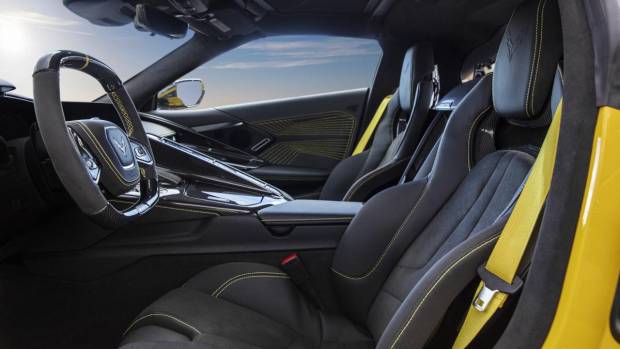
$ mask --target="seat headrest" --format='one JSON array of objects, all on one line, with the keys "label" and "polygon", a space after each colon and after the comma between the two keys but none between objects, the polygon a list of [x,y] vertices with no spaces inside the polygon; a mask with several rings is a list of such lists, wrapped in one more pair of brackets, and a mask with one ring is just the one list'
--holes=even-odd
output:
[{"label": "seat headrest", "polygon": [[560,20],[558,5],[556,0],[527,0],[516,9],[511,18],[504,33],[496,58],[492,91],[494,108],[499,115],[504,118],[523,121],[535,119],[544,112],[548,102],[557,67],[562,55],[562,40]]},{"label": "seat headrest", "polygon": [[413,46],[408,49],[405,54],[400,77],[398,92],[400,105],[401,109],[408,112],[412,109],[415,98],[416,89],[419,82],[425,79],[431,80],[434,67],[434,58],[432,46],[427,43],[421,43]]}]

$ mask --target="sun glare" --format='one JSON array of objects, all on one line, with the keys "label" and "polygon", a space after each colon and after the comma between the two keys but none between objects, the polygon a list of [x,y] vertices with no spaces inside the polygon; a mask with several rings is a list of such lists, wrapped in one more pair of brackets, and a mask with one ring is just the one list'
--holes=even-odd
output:
[{"label": "sun glare", "polygon": [[16,53],[21,52],[26,49],[27,43],[26,30],[23,24],[16,21],[10,21],[6,21],[0,22],[0,48],[7,53]]}]

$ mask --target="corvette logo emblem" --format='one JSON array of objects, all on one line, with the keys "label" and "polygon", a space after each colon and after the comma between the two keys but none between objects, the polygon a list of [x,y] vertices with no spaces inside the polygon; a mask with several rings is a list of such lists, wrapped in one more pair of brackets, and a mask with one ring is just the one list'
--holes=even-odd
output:
[{"label": "corvette logo emblem", "polygon": [[512,31],[508,30],[506,34],[507,36],[506,40],[507,44],[507,49],[508,59],[510,62],[512,58],[518,47],[521,44],[523,36],[513,37]]},{"label": "corvette logo emblem", "polygon": [[122,155],[126,155],[127,150],[126,143],[124,139],[120,139],[120,141],[116,139],[112,139],[113,142],[117,148],[119,150],[124,154]]}]

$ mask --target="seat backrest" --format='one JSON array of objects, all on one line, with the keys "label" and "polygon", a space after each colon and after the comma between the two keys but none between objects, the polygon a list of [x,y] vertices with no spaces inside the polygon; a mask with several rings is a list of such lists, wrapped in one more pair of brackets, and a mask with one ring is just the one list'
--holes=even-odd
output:
[{"label": "seat backrest", "polygon": [[479,79],[474,79],[458,85],[453,88],[440,99],[431,112],[433,114],[433,118],[429,123],[424,132],[418,144],[405,169],[400,176],[399,185],[411,180],[418,176],[425,176],[429,173],[420,172],[423,163],[432,164],[440,138],[446,125],[450,115],[458,106],[463,99],[477,83]]},{"label": "seat backrest", "polygon": [[[365,151],[355,156],[345,159],[334,168],[323,189],[320,196],[320,200],[341,200],[355,181],[376,168],[407,157],[414,151],[426,124],[431,104],[436,92],[433,83],[434,59],[432,45],[425,43],[421,43],[409,48],[405,53],[398,87],[390,101],[385,112],[375,130],[370,147]],[[397,130],[399,120],[406,120],[404,129]]]},{"label": "seat backrest", "polygon": [[[410,156],[418,142],[426,122],[435,92],[433,84],[434,58],[432,46],[427,43],[419,43],[409,48],[405,54],[401,71],[399,85],[383,118],[377,127],[364,168],[360,173],[362,174],[389,162]],[[399,119],[407,120],[404,129],[398,130]]]},{"label": "seat backrest", "polygon": [[548,114],[551,88],[562,50],[558,8],[555,0],[528,0],[517,8],[505,32],[498,52],[494,74],[483,77],[452,113],[437,147],[434,163],[422,165],[429,168],[425,175],[377,194],[366,203],[345,232],[334,257],[334,283],[344,309],[348,315],[367,327],[378,342],[377,348],[421,348],[436,329],[450,304],[465,287],[475,279],[477,267],[484,261],[496,239],[534,159],[531,155],[515,150],[496,150],[476,161],[471,161],[477,123],[494,114],[510,123],[532,122],[541,127]]}]

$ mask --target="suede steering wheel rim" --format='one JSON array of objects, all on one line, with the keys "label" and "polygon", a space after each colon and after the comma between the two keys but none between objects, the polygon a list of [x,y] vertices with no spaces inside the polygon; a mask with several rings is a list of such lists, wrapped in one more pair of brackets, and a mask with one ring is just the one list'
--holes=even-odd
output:
[{"label": "suede steering wheel rim", "polygon": [[[155,163],[151,147],[137,111],[122,82],[112,69],[100,61],[82,53],[71,51],[56,51],[40,58],[35,67],[33,74],[34,102],[36,118],[42,138],[59,179],[82,211],[101,226],[108,228],[117,228],[146,213],[155,206],[159,198],[159,193]],[[59,68],[67,68],[84,72],[97,80],[108,95],[118,114],[122,124],[122,128],[115,124],[101,120],[92,120],[66,121],[60,97],[59,76]],[[122,210],[116,209],[106,197],[100,186],[104,187],[109,194],[118,195],[131,189],[139,184],[140,198],[131,206]]]}]

